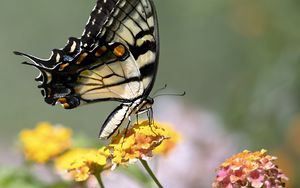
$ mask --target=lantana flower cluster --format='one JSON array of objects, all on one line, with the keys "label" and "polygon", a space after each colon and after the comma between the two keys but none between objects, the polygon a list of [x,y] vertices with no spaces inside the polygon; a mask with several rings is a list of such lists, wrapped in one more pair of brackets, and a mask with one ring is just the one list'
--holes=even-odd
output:
[{"label": "lantana flower cluster", "polygon": [[140,124],[135,124],[131,129],[125,130],[120,134],[113,138],[111,143],[108,147],[112,152],[112,163],[116,165],[126,165],[134,162],[138,159],[147,159],[148,157],[152,157],[152,151],[158,146],[165,140],[171,138],[166,136],[168,131],[161,126],[157,126],[157,124],[153,124],[149,126],[149,122],[145,121]]},{"label": "lantana flower cluster", "polygon": [[99,149],[91,148],[79,148],[73,147],[71,138],[72,132],[71,130],[60,126],[54,126],[49,123],[40,123],[35,129],[22,131],[20,137],[23,147],[26,159],[39,163],[45,163],[50,161],[54,162],[55,168],[62,177],[69,179],[73,179],[76,181],[85,181],[92,175],[97,177],[102,171],[115,168],[120,165],[124,165],[126,166],[138,160],[145,159],[152,157],[153,153],[165,155],[171,151],[179,140],[180,134],[173,130],[166,124],[161,124],[156,122],[150,123],[147,120],[138,124],[135,124],[129,128],[124,130],[113,138],[112,139],[110,144]]},{"label": "lantana flower cluster", "polygon": [[55,157],[71,147],[72,143],[71,138],[72,134],[72,130],[64,127],[60,125],[53,125],[47,122],[40,122],[35,129],[26,129],[20,132],[20,140],[23,147],[23,150],[25,157],[27,160],[42,164],[47,162],[51,159]]},{"label": "lantana flower cluster", "polygon": [[276,157],[268,155],[266,150],[256,151],[258,152],[251,152],[246,150],[235,155],[228,159],[222,164],[218,170],[216,179],[213,184],[213,188],[237,188],[241,187],[258,188],[281,188],[285,187],[285,183],[288,179],[282,172],[274,163]]},{"label": "lantana flower cluster", "polygon": [[68,151],[62,155],[58,157],[55,161],[55,166],[57,171],[62,177],[74,179],[76,181],[83,181],[87,180],[90,176],[91,175],[96,175],[105,169],[109,168],[109,167],[107,163],[108,156],[110,155],[109,151],[104,147],[98,150],[94,149],[80,148],[73,148]]}]

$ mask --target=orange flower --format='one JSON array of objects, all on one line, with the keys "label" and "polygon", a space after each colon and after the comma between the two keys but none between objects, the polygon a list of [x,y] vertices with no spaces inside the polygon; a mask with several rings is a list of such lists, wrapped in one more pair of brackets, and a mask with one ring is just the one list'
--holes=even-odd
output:
[{"label": "orange flower", "polygon": [[160,125],[166,132],[168,139],[165,139],[160,145],[156,147],[153,151],[156,154],[161,154],[166,156],[167,155],[175,148],[178,142],[180,142],[181,138],[181,137],[180,133],[175,130],[171,125],[167,124],[160,124]]},{"label": "orange flower", "polygon": [[[148,121],[141,122],[143,123],[133,125],[132,127],[127,130],[123,130],[120,134],[113,138],[111,143],[108,147],[112,152],[112,163],[116,165],[122,164],[126,165],[129,163],[134,162],[139,159],[143,159],[151,156],[154,149],[161,144],[164,140],[168,139],[168,134],[166,130],[160,126],[160,124],[156,122],[150,125]],[[126,136],[125,134],[126,131]]]},{"label": "orange flower", "polygon": [[24,154],[27,160],[31,160],[40,163],[45,163],[54,157],[60,154],[71,146],[71,139],[72,131],[69,129],[62,126],[57,126],[59,125],[54,126],[47,122],[42,122],[38,124],[36,128],[31,130],[25,130],[21,131],[20,136],[20,140],[22,144],[23,148]]},{"label": "orange flower", "polygon": [[108,150],[104,147],[98,150],[92,149],[76,148],[72,149],[56,159],[55,162],[55,166],[58,172],[63,175],[67,175],[74,179],[76,180],[74,181],[83,181],[87,180],[90,176],[94,174],[99,173],[105,169],[110,167],[107,163],[107,159],[110,154]]}]

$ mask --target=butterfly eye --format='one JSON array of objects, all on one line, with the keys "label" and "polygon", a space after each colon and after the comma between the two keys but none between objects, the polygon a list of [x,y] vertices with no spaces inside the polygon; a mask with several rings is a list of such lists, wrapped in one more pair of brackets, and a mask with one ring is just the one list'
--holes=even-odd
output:
[{"label": "butterfly eye", "polygon": [[126,49],[124,45],[120,44],[114,48],[113,53],[118,57],[123,57],[125,55],[126,51]]}]

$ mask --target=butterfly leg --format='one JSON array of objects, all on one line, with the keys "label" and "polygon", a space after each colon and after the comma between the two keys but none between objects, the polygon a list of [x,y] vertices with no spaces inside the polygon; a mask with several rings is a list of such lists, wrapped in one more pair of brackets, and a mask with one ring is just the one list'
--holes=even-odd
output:
[{"label": "butterfly leg", "polygon": [[139,120],[138,113],[136,113],[136,120],[137,124],[139,124]]},{"label": "butterfly leg", "polygon": [[124,136],[128,135],[127,134],[128,129],[131,122],[131,117],[129,115],[128,120],[128,122],[126,126]]},{"label": "butterfly leg", "polygon": [[147,114],[149,126],[151,124],[150,121],[150,114],[149,110],[147,110]]},{"label": "butterfly leg", "polygon": [[123,148],[123,144],[128,131],[129,126],[131,122],[131,118],[129,115],[128,119],[128,123],[127,123],[123,137],[122,146]]},{"label": "butterfly leg", "polygon": [[152,107],[150,109],[150,116],[152,120],[152,124],[154,124],[154,115]]},{"label": "butterfly leg", "polygon": [[147,110],[148,121],[151,131],[155,134],[157,133],[154,131],[152,126],[154,126],[154,124],[153,111],[152,107],[148,109]]},{"label": "butterfly leg", "polygon": [[149,125],[152,124],[154,124],[153,114],[153,110],[154,109],[150,108],[147,110],[147,114]]}]

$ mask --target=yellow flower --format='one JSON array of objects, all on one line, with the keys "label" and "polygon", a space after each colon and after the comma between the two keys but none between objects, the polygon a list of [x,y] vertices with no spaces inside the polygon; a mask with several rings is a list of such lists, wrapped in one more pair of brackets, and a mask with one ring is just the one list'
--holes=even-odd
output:
[{"label": "yellow flower", "polygon": [[99,173],[105,169],[111,167],[107,165],[107,159],[109,155],[110,155],[109,150],[104,147],[98,150],[94,149],[79,148],[75,148],[70,150],[56,159],[55,162],[55,166],[57,170],[60,174],[64,173],[64,175],[70,175],[76,181],[83,181],[87,180],[90,176],[96,173]]},{"label": "yellow flower", "polygon": [[72,130],[68,129],[61,126],[54,126],[47,122],[38,123],[36,128],[31,130],[26,129],[26,130],[21,131],[20,136],[20,140],[22,144],[24,154],[27,160],[31,160],[40,163],[45,163],[54,157],[60,154],[71,146],[71,140]]},{"label": "yellow flower", "polygon": [[285,182],[287,178],[278,167],[273,163],[276,158],[272,156],[268,155],[266,150],[256,151],[258,152],[251,152],[246,150],[227,159],[218,169],[218,173],[214,183],[213,184],[213,188],[243,187],[256,188],[260,188],[265,187],[267,188],[276,187],[280,188],[285,187]]},{"label": "yellow flower", "polygon": [[129,163],[134,162],[139,159],[147,158],[152,156],[152,151],[158,146],[166,139],[168,139],[168,132],[163,128],[162,128],[160,124],[156,122],[149,125],[148,121],[141,122],[143,123],[133,125],[130,129],[124,130],[119,134],[113,138],[111,143],[108,147],[112,153],[112,163],[116,165],[122,164],[126,165]]},{"label": "yellow flower", "polygon": [[166,156],[167,155],[174,149],[176,145],[181,139],[182,138],[180,133],[175,130],[171,125],[167,124],[160,124],[160,125],[164,130],[165,128],[166,134],[167,132],[167,137],[169,137],[169,139],[164,140],[160,145],[156,147],[153,151],[156,154],[161,154]]}]

